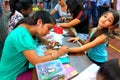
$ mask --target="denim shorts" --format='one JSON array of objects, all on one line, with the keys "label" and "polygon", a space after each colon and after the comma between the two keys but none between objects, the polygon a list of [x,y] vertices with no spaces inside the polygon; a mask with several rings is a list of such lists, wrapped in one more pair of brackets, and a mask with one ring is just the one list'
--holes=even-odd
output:
[{"label": "denim shorts", "polygon": [[81,33],[77,33],[77,36],[84,41],[86,41],[87,40],[89,35],[87,34]]}]

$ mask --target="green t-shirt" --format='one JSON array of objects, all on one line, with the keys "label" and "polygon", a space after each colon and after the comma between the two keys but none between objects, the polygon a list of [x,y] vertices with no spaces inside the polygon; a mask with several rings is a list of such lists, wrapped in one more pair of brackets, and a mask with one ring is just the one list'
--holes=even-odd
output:
[{"label": "green t-shirt", "polygon": [[36,40],[34,40],[29,32],[25,27],[21,26],[18,27],[10,33],[6,39],[2,55],[0,63],[0,80],[16,80],[16,77],[21,73],[29,69],[28,68],[29,63],[27,59],[25,57],[22,52],[25,50],[35,50],[36,45],[36,43],[37,45]]}]

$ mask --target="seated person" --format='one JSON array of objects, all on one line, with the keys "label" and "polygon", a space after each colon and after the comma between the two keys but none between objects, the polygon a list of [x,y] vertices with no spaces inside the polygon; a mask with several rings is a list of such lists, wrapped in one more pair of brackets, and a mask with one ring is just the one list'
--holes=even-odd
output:
[{"label": "seated person", "polygon": [[70,13],[67,12],[67,6],[65,0],[58,0],[58,3],[55,7],[55,8],[49,13],[53,15],[54,14],[58,11],[60,21],[61,20],[63,20],[69,16],[70,16]]},{"label": "seated person", "polygon": [[30,17],[26,18],[25,18],[19,21],[15,28],[7,37],[5,41],[4,49],[3,50],[1,59],[0,64],[0,80],[37,80],[35,69],[30,69],[28,68],[29,64],[30,63],[35,66],[36,64],[52,60],[57,58],[67,53],[68,52],[68,48],[67,46],[63,46],[59,49],[52,53],[47,55],[47,54],[43,56],[38,56],[35,50],[38,44],[38,36],[42,36],[40,37],[47,35],[51,29],[52,29],[55,24],[56,23],[54,17],[49,14],[50,13],[43,10],[41,10],[36,12]]},{"label": "seated person", "polygon": [[97,80],[120,80],[120,60],[118,59],[113,59],[109,61],[108,61],[100,67],[100,68],[97,73]]}]

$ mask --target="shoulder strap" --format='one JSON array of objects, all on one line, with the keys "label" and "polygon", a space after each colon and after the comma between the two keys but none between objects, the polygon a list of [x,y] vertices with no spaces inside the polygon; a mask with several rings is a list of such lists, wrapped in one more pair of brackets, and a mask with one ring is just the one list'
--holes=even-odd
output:
[{"label": "shoulder strap", "polygon": [[77,18],[80,18],[83,12],[82,10],[81,10],[78,15]]}]

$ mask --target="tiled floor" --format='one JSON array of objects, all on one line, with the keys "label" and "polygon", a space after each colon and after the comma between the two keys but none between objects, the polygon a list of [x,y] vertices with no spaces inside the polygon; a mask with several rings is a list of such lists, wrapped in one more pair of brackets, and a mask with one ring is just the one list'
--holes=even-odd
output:
[{"label": "tiled floor", "polygon": [[115,39],[111,39],[110,37],[109,41],[109,45],[107,49],[108,49],[109,55],[109,60],[115,58],[120,58],[120,28],[117,28],[116,31],[118,34],[119,35],[115,36]]}]

